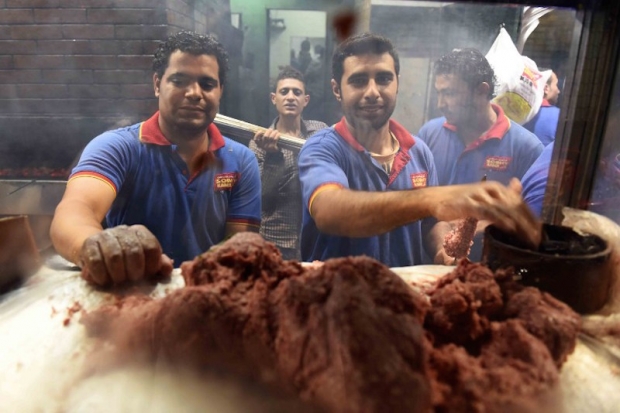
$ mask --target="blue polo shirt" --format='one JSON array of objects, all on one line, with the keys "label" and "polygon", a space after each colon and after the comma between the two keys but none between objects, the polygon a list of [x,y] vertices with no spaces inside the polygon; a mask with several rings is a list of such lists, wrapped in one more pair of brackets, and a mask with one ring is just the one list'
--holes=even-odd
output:
[{"label": "blue polo shirt", "polygon": [[540,140],[545,147],[554,141],[555,139],[559,117],[560,109],[557,107],[550,104],[547,100],[544,100],[537,114],[530,121],[523,125],[527,129],[535,134]]},{"label": "blue polo shirt", "polygon": [[523,177],[522,182],[523,188],[522,195],[526,203],[537,217],[541,216],[542,209],[549,173],[554,145],[553,142],[545,148],[539,157],[532,165]]},{"label": "blue polo shirt", "polygon": [[212,162],[190,177],[187,165],[177,152],[177,147],[166,139],[159,128],[158,112],[147,121],[124,128],[106,132],[92,140],[85,148],[78,164],[73,170],[70,179],[77,179],[81,176],[95,177],[108,184],[117,195],[105,219],[105,226],[143,224],[156,236],[166,254],[179,266],[183,261],[190,260],[224,239],[226,222],[245,223],[258,226],[260,222],[261,206],[261,188],[257,161],[253,153],[245,146],[222,136],[216,126],[212,124],[207,128],[210,141],[208,157],[212,157]]},{"label": "blue polo shirt", "polygon": [[497,115],[497,121],[485,134],[466,147],[460,138],[456,126],[447,123],[445,117],[436,118],[428,122],[420,129],[418,137],[425,142],[433,153],[438,175],[439,185],[446,185],[478,182],[486,175],[488,180],[498,181],[507,185],[512,177],[521,178],[543,150],[543,146],[536,136],[521,126],[511,121],[506,117],[502,108],[496,105],[492,106]]},{"label": "blue polo shirt", "polygon": [[331,235],[320,232],[309,212],[309,208],[315,196],[324,189],[331,187],[347,188],[352,190],[380,192],[402,190],[410,190],[438,184],[431,152],[423,142],[416,140],[397,122],[390,120],[390,130],[399,142],[400,150],[396,155],[389,175],[367,150],[361,146],[349,131],[343,118],[339,123],[332,127],[321,130],[307,140],[299,154],[299,168],[304,209],[302,227],[301,252],[303,261],[324,260],[336,257],[366,255],[376,259],[391,267],[407,266],[421,264],[425,255],[422,240],[423,234],[435,223],[434,219],[427,219],[409,224],[380,235],[361,238],[353,238]]}]

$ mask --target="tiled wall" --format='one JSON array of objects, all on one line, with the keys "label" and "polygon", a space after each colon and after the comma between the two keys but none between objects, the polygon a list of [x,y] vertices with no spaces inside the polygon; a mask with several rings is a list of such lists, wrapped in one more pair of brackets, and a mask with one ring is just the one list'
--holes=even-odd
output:
[{"label": "tiled wall", "polygon": [[217,9],[229,9],[226,1],[201,0],[0,0],[0,137],[3,143],[0,147],[0,167],[24,166],[24,162],[36,166],[46,165],[61,166],[72,162],[86,142],[98,134],[112,127],[134,123],[151,115],[158,108],[153,92],[151,62],[158,41],[183,28],[205,32],[209,24],[209,13]]}]

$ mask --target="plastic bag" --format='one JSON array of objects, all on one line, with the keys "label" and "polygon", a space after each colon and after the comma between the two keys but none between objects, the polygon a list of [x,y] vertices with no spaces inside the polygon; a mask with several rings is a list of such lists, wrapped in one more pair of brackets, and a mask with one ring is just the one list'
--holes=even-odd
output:
[{"label": "plastic bag", "polygon": [[496,79],[495,97],[493,103],[501,106],[507,116],[512,120],[520,124],[526,123],[536,115],[542,103],[545,85],[551,75],[551,70],[540,72],[535,62],[519,53],[510,36],[505,29],[501,28],[497,37],[486,56],[495,73]]}]

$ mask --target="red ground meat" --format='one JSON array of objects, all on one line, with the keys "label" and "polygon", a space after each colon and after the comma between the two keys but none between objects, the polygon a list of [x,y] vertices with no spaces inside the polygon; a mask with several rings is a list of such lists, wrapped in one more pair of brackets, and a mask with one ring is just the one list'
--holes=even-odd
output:
[{"label": "red ground meat", "polygon": [[142,297],[127,297],[84,316],[82,320],[90,334],[113,344],[115,362],[137,358],[158,363],[164,361],[205,370],[215,368],[233,372],[238,375],[278,385],[289,390],[302,400],[332,412],[495,412],[533,400],[558,380],[558,369],[575,346],[579,317],[568,307],[535,289],[523,287],[512,281],[512,273],[504,270],[493,273],[486,267],[462,259],[455,270],[440,281],[428,300],[416,292],[388,268],[372,259],[364,257],[333,259],[309,269],[294,261],[283,261],[277,249],[256,234],[240,234],[181,267],[187,286],[158,300]]},{"label": "red ground meat", "polygon": [[284,262],[275,248],[257,235],[248,233],[235,236],[229,241],[183,266],[183,274],[189,287],[173,292],[161,300],[129,300],[86,316],[84,321],[90,333],[112,340],[121,353],[144,352],[147,359],[205,368],[215,366],[228,368],[240,374],[261,379],[272,377],[282,386],[289,387],[303,400],[318,404],[331,412],[390,412],[431,411],[431,401],[422,324],[427,305],[425,298],[416,293],[399,277],[377,261],[365,257],[333,259],[313,270],[304,270],[298,263]]},{"label": "red ground meat", "polygon": [[446,235],[443,244],[446,254],[457,259],[464,258],[468,256],[472,245],[478,221],[476,218],[469,217],[458,221],[454,228]]}]

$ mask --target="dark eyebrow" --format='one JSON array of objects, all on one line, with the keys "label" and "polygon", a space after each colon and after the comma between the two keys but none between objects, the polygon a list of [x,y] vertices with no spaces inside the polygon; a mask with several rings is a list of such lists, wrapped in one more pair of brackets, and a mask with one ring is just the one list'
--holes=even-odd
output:
[{"label": "dark eyebrow", "polygon": [[367,73],[361,72],[363,73],[355,73],[350,76],[349,75],[349,80],[366,79],[369,77]]},{"label": "dark eyebrow", "polygon": [[[198,83],[206,83],[211,84],[211,83],[218,87],[219,84],[219,80],[210,76],[202,76],[197,79]],[[193,77],[185,73],[181,72],[176,72],[169,75],[169,78],[173,78],[192,79]]]},{"label": "dark eyebrow", "polygon": [[279,89],[280,92],[289,90],[302,92],[303,94],[303,90],[299,88],[295,87],[283,87]]}]

